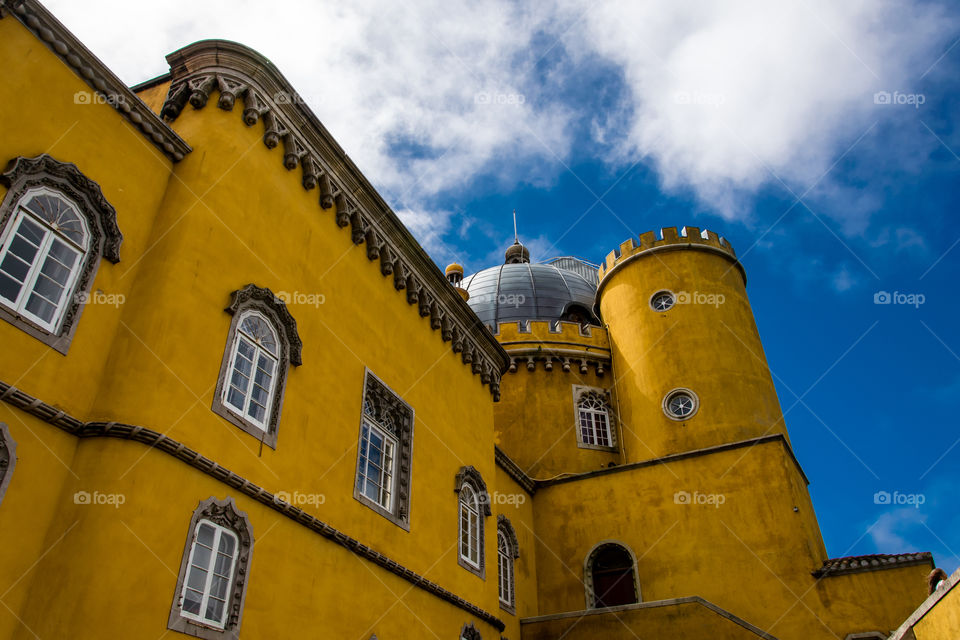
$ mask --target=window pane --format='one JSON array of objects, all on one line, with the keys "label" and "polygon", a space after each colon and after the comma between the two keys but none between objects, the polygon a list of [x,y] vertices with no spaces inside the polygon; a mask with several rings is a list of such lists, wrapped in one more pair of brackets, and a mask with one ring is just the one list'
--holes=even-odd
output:
[{"label": "window pane", "polygon": [[235,542],[234,537],[228,534],[223,534],[220,541],[219,548],[219,553],[226,554],[231,557],[233,553],[235,546]]},{"label": "window pane", "polygon": [[200,613],[202,595],[200,592],[189,589],[187,589],[185,593],[182,608],[185,611],[197,615]]},{"label": "window pane", "polygon": [[0,272],[0,296],[12,302],[16,300],[22,286],[22,283],[19,282]]},{"label": "window pane", "polygon": [[69,269],[72,269],[78,256],[77,252],[59,239],[55,239],[50,248],[48,255]]},{"label": "window pane", "polygon": [[194,589],[201,592],[205,585],[207,572],[196,567],[190,567],[187,583],[187,585],[190,589]]},{"label": "window pane", "polygon": [[222,576],[214,576],[211,586],[211,595],[218,599],[225,600],[229,583],[228,577],[220,575]]},{"label": "window pane", "polygon": [[46,322],[50,322],[52,319],[56,310],[55,306],[41,297],[35,294],[31,294],[26,307],[28,311]]},{"label": "window pane", "polygon": [[30,265],[15,255],[8,253],[0,265],[0,271],[1,271],[21,282],[25,281]]},{"label": "window pane", "polygon": [[219,623],[222,621],[224,607],[224,603],[214,598],[210,598],[208,604],[206,612],[204,617],[208,620]]},{"label": "window pane", "polygon": [[46,276],[41,273],[34,284],[33,293],[42,297],[54,305],[59,303],[63,290],[63,286],[55,281]]},{"label": "window pane", "polygon": [[44,228],[27,217],[22,217],[18,228],[16,234],[27,240],[34,245],[39,246],[45,234]]}]

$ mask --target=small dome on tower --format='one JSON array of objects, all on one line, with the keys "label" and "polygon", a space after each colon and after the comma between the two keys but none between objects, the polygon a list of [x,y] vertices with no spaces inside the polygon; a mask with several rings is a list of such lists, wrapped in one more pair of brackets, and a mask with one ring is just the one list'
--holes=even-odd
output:
[{"label": "small dome on tower", "polygon": [[445,273],[448,278],[453,274],[458,274],[462,277],[464,270],[463,266],[457,263],[451,263],[445,268]]},{"label": "small dome on tower", "polygon": [[529,250],[518,241],[514,241],[516,242],[508,248],[505,253],[505,264],[516,264],[529,263],[530,259]]}]

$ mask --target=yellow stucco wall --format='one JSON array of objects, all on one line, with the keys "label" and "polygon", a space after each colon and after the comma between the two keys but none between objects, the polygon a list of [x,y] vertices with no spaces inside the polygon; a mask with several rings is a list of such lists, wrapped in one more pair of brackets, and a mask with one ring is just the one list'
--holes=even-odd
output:
[{"label": "yellow stucco wall", "polygon": [[[620,406],[628,460],[642,460],[773,433],[786,433],[781,411],[751,311],[742,276],[729,259],[711,252],[690,249],[625,256],[601,280],[600,309],[609,332],[615,373],[620,382]],[[672,388],[687,387],[699,395],[700,411],[685,422],[675,422],[663,414],[662,399]],[[664,313],[653,311],[649,299],[661,289],[685,294],[691,303],[676,305]]]},{"label": "yellow stucco wall", "polygon": [[952,640],[960,637],[960,589],[953,588],[945,595],[914,625],[913,630],[917,640]]}]

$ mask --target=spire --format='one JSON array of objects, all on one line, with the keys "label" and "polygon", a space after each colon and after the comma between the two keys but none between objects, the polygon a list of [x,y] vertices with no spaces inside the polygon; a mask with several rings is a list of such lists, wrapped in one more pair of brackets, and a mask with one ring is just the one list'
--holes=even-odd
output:
[{"label": "spire", "polygon": [[517,231],[516,212],[514,208],[513,217],[515,237],[515,242],[505,251],[505,264],[529,263],[529,252],[527,248],[520,243]]}]

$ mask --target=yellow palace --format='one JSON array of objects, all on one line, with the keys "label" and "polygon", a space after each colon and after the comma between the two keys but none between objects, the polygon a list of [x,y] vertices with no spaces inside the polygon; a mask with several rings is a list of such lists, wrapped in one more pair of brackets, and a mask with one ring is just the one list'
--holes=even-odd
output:
[{"label": "yellow palace", "polygon": [[563,257],[535,265],[520,242],[508,248],[503,263],[468,275],[456,264],[442,273],[272,63],[243,45],[224,41],[197,42],[168,55],[169,74],[130,89],[35,0],[0,0],[0,115],[0,638],[159,638],[548,639],[880,639],[894,632],[921,640],[957,637],[956,577],[945,580],[922,608],[934,559],[927,552],[831,559],[826,553],[799,460],[794,456],[746,293],[746,274],[729,243],[711,230],[667,228],[626,241],[599,264]]}]

